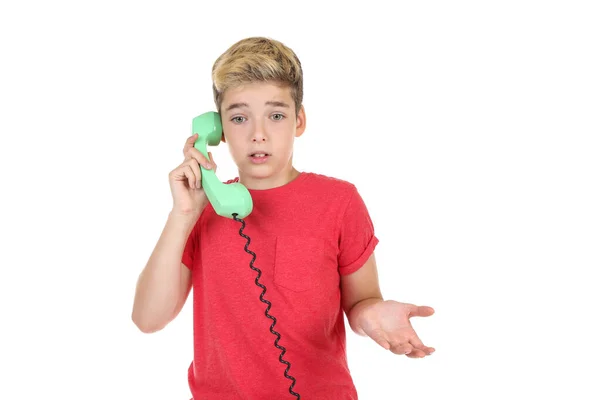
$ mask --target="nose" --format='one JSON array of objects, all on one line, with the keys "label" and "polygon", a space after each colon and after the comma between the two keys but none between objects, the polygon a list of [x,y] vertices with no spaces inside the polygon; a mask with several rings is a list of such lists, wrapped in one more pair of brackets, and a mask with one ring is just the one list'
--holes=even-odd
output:
[{"label": "nose", "polygon": [[252,141],[255,142],[264,142],[266,141],[266,137],[265,133],[264,128],[260,122],[257,122],[254,127],[254,130],[252,136]]}]

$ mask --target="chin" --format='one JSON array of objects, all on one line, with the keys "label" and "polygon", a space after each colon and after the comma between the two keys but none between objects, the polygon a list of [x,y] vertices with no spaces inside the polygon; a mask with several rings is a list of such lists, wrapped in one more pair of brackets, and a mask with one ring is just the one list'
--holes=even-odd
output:
[{"label": "chin", "polygon": [[276,166],[272,165],[245,165],[241,171],[247,178],[264,180],[265,179],[270,179],[279,177],[280,175],[284,173],[285,166],[277,168]]},{"label": "chin", "polygon": [[270,169],[265,169],[261,171],[248,171],[246,175],[254,179],[266,179],[274,177],[275,173]]},{"label": "chin", "polygon": [[248,177],[255,178],[267,178],[273,176],[275,172],[271,166],[263,165],[245,165],[240,168],[240,173]]}]

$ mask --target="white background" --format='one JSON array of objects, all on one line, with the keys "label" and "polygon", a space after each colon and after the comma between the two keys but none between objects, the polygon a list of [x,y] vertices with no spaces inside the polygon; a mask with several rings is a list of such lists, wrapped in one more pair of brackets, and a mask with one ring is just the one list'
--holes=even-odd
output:
[{"label": "white background", "polygon": [[[171,205],[167,175],[181,160],[181,150],[194,116],[213,109],[210,74],[213,61],[234,42],[246,36],[263,35],[278,39],[296,50],[304,66],[308,129],[296,142],[295,166],[355,182],[368,205],[381,242],[377,250],[382,290],[386,298],[435,307],[436,315],[413,321],[424,343],[438,349],[432,357],[416,360],[387,353],[369,339],[348,334],[349,362],[361,400],[416,399],[598,398],[598,270],[600,266],[600,103],[599,14],[592,1],[414,2],[317,2],[257,2],[12,1],[0,5],[0,149],[1,153],[0,390],[1,399],[189,399],[186,371],[192,356],[191,308],[188,303],[177,320],[162,331],[148,336],[137,331],[130,318],[136,280],[159,236]],[[213,149],[222,180],[236,175],[225,145]]]}]

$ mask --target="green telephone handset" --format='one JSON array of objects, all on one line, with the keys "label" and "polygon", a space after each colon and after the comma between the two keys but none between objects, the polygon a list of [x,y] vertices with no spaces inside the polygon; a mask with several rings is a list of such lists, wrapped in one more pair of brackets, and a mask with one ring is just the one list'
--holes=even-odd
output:
[{"label": "green telephone handset", "polygon": [[[227,184],[220,181],[213,170],[208,170],[200,165],[202,176],[202,185],[209,201],[218,215],[231,218],[236,214],[238,218],[244,218],[251,213],[253,206],[252,199],[249,192],[245,186],[238,182]],[[192,120],[192,134],[198,133],[198,137],[193,146],[198,150],[208,159],[207,144],[213,146],[219,145],[222,135],[222,125],[220,115],[212,111],[201,114]]]}]

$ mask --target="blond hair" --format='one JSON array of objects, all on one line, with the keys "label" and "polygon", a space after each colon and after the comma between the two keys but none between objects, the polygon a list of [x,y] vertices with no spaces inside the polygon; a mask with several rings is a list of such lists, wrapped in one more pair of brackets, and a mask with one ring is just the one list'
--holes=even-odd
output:
[{"label": "blond hair", "polygon": [[223,95],[226,90],[245,84],[257,82],[270,82],[290,87],[292,99],[294,99],[296,115],[299,111],[303,100],[303,74],[301,64],[294,51],[279,41],[264,37],[249,37],[241,40],[234,44],[215,60],[212,70],[213,92],[215,105],[220,114]]}]

